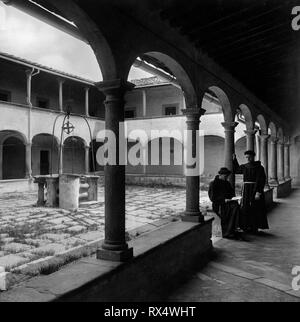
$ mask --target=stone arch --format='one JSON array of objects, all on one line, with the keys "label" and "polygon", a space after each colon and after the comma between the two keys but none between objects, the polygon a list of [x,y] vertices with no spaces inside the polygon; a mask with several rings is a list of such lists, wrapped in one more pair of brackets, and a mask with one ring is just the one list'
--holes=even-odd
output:
[{"label": "stone arch", "polygon": [[269,124],[268,128],[269,134],[271,134],[272,137],[277,137],[277,128],[275,124],[271,121]]},{"label": "stone arch", "polygon": [[150,52],[143,53],[136,56],[129,66],[126,73],[128,79],[129,72],[136,58],[142,55],[146,55],[159,62],[163,65],[170,71],[171,75],[166,74],[166,76],[169,80],[171,82],[175,80],[180,86],[184,94],[186,102],[187,107],[198,107],[198,101],[196,91],[194,86],[188,73],[180,63],[174,58],[169,55],[162,52],[152,51],[148,51]]},{"label": "stone arch", "polygon": [[257,120],[259,124],[260,128],[262,134],[266,134],[268,133],[268,129],[267,124],[265,117],[261,114],[257,116]]},{"label": "stone arch", "polygon": [[209,92],[216,96],[220,102],[223,111],[224,119],[225,122],[233,122],[234,119],[231,106],[229,99],[227,95],[220,87],[216,86],[213,85],[208,88],[208,92]]},{"label": "stone arch", "polygon": [[5,180],[20,179],[24,179],[26,175],[25,162],[25,158],[26,148],[24,143],[22,139],[16,135],[6,137],[3,141],[2,146],[2,179]]},{"label": "stone arch", "polygon": [[115,60],[113,55],[112,50],[108,42],[105,37],[99,29],[97,25],[79,6],[75,1],[69,0],[62,1],[58,0],[51,0],[51,4],[69,20],[73,22],[79,30],[81,34],[88,42],[92,48],[94,52],[99,65],[104,80],[118,79],[118,72]]},{"label": "stone arch", "polygon": [[27,145],[28,143],[27,137],[22,133],[18,131],[12,130],[3,130],[1,131],[0,132],[0,144],[3,144],[3,141],[10,137],[14,137],[22,141],[24,145]]},{"label": "stone arch", "polygon": [[217,174],[221,167],[224,167],[224,157],[225,141],[224,137],[219,136],[215,135],[207,135],[205,136],[204,137],[204,176],[208,178],[212,178]]},{"label": "stone arch", "polygon": [[298,185],[300,182],[300,142],[300,135],[299,135],[295,137],[293,141],[294,141],[293,148],[293,158],[291,158],[292,167],[292,176],[295,180]]},{"label": "stone arch", "polygon": [[47,175],[51,173],[51,167],[53,172],[54,173],[58,173],[58,163],[59,145],[59,141],[57,137],[50,134],[45,133],[41,133],[36,135],[32,138],[32,171],[33,175]]},{"label": "stone arch", "polygon": [[237,113],[241,112],[240,113],[243,115],[245,119],[246,129],[249,131],[254,129],[254,121],[252,113],[250,109],[247,105],[243,104],[241,104],[237,110]]},{"label": "stone arch", "polygon": [[69,136],[69,137],[65,139],[63,147],[63,173],[81,174],[85,174],[85,148],[88,146],[83,138],[75,136]]},{"label": "stone arch", "polygon": [[284,143],[284,136],[283,129],[281,127],[278,129],[277,136],[278,138],[280,143]]},{"label": "stone arch", "polygon": [[28,143],[26,136],[22,133],[18,131],[10,130],[4,130],[0,132],[0,154],[2,154],[2,157],[0,156],[2,164],[0,166],[0,180],[5,179],[3,180],[20,179],[24,179],[26,175],[25,162],[25,150]]}]

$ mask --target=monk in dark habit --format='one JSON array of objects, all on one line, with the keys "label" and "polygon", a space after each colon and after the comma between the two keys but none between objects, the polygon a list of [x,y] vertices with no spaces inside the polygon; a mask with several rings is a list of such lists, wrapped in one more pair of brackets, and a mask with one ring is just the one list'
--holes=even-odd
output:
[{"label": "monk in dark habit", "polygon": [[257,234],[259,229],[269,229],[267,217],[267,211],[266,207],[265,200],[264,190],[266,182],[266,177],[265,170],[260,161],[255,161],[255,151],[246,151],[245,155],[248,161],[249,162],[240,166],[234,153],[233,158],[234,174],[243,174],[243,180],[242,199],[241,208],[243,221],[242,226],[244,230],[252,233]]},{"label": "monk in dark habit", "polygon": [[209,190],[209,197],[212,202],[213,210],[221,219],[222,234],[224,238],[243,240],[242,232],[239,227],[240,227],[240,206],[236,200],[232,200],[235,196],[235,192],[231,185],[227,180],[231,172],[231,171],[226,168],[221,168],[217,177],[210,183]]}]

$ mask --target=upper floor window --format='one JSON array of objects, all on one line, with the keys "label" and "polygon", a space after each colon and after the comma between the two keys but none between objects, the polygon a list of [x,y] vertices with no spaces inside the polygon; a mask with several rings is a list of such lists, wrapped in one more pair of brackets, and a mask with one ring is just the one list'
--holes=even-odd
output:
[{"label": "upper floor window", "polygon": [[49,109],[49,100],[44,98],[38,97],[37,100],[37,107],[45,109]]},{"label": "upper floor window", "polygon": [[0,91],[0,101],[11,102],[11,93],[9,91],[1,90]]},{"label": "upper floor window", "polygon": [[136,116],[136,110],[135,108],[131,108],[129,109],[125,109],[125,119],[135,118]]},{"label": "upper floor window", "polygon": [[165,116],[170,116],[177,115],[178,106],[174,105],[166,105],[168,106],[163,106],[163,111]]}]

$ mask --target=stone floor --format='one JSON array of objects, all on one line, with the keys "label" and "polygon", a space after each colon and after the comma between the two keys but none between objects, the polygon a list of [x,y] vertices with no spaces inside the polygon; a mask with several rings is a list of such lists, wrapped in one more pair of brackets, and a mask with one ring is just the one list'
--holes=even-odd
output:
[{"label": "stone floor", "polygon": [[[37,191],[11,192],[1,189],[0,200],[0,267],[4,267],[7,271],[43,258],[55,255],[73,248],[104,237],[104,187],[99,187],[99,198],[97,203],[84,203],[77,212],[71,212],[59,209],[41,208],[35,207],[37,196]],[[139,235],[138,228],[148,224],[153,225],[153,230],[157,227],[153,224],[159,220],[175,220],[185,207],[185,190],[177,188],[150,188],[134,186],[128,186],[126,191],[127,195],[126,212],[126,229],[129,233],[132,229],[137,229],[134,234]],[[203,203],[207,202],[207,195],[203,192]],[[128,234],[128,238],[136,237]]]},{"label": "stone floor", "polygon": [[169,301],[215,302],[215,301],[230,302],[236,301],[275,302],[300,301],[300,291],[292,291],[292,270],[294,266],[300,266],[300,188],[287,199],[277,200],[278,205],[269,215],[270,231],[260,236],[248,236],[249,242],[239,242],[227,240],[221,240],[215,243],[215,255],[213,261],[206,267],[197,273],[169,297]]}]

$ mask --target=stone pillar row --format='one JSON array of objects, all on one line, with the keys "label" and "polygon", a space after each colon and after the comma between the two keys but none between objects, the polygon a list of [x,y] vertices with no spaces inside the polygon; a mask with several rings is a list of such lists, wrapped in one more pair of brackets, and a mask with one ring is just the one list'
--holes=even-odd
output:
[{"label": "stone pillar row", "polygon": [[[223,128],[224,126],[225,132],[225,167],[226,167],[231,171],[233,171],[233,155],[235,152],[235,138],[234,140],[235,129],[239,123],[237,122],[226,122],[222,123]],[[234,175],[230,175],[229,180],[232,186],[235,187],[235,177]]]},{"label": "stone pillar row", "polygon": [[271,187],[276,186],[280,183],[278,182],[277,167],[277,148],[278,138],[271,136],[270,140],[271,144],[271,164],[270,175],[270,179],[269,183]]},{"label": "stone pillar row", "polygon": [[285,164],[284,155],[284,143],[279,141],[278,142],[278,179],[279,183],[281,183],[285,181],[284,174],[284,162]]},{"label": "stone pillar row", "polygon": [[[119,123],[124,121],[124,108],[125,104],[124,97],[126,92],[133,89],[134,85],[118,78],[117,80],[105,81],[98,84],[98,89],[105,95],[106,99],[104,103],[106,108],[105,119],[106,129],[111,131],[115,134],[116,140],[116,155],[117,165],[106,165],[104,170],[105,176],[105,240],[101,248],[97,253],[97,258],[106,260],[119,261],[125,261],[133,257],[133,249],[128,247],[125,236],[125,165],[119,165],[120,158],[119,153],[120,136],[119,129]],[[125,133],[120,134],[125,137]]]},{"label": "stone pillar row", "polygon": [[269,172],[269,166],[268,147],[268,141],[270,137],[270,135],[266,134],[262,134],[260,137],[260,141],[261,147],[260,151],[261,156],[261,160],[262,164],[265,169],[266,175],[266,187],[267,189],[270,188],[269,185],[269,180],[268,176]]},{"label": "stone pillar row", "polygon": [[[200,174],[198,169],[199,165],[192,165],[186,164],[186,209],[185,213],[183,217],[183,221],[196,222],[204,222],[204,218],[200,211],[200,201],[199,197],[200,183]],[[191,135],[187,135],[187,154],[194,158],[195,156],[199,161],[199,131],[200,117],[205,114],[205,110],[200,108],[188,108],[182,111],[187,119],[187,130],[190,131]]]},{"label": "stone pillar row", "polygon": [[243,132],[246,134],[247,142],[247,150],[249,150],[254,151],[255,149],[255,135],[257,132],[257,130],[247,130]]},{"label": "stone pillar row", "polygon": [[286,181],[287,181],[291,180],[290,171],[290,143],[288,142],[287,141],[284,145],[284,158],[285,162],[284,171],[284,177]]}]

